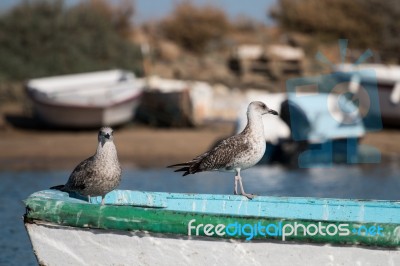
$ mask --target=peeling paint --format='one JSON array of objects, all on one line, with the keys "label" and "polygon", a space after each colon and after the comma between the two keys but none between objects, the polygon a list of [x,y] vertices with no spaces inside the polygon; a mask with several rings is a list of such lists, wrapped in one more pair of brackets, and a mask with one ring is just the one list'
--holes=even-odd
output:
[{"label": "peeling paint", "polygon": [[[296,221],[306,224],[321,222],[325,225],[333,223],[349,223],[354,229],[363,226],[382,225],[385,233],[383,237],[378,237],[351,235],[346,237],[330,236],[323,237],[297,236],[290,240],[303,241],[310,241],[326,243],[343,243],[400,247],[400,206],[397,202],[389,201],[360,201],[329,199],[301,198],[258,197],[256,201],[252,201],[235,196],[221,195],[191,194],[127,191],[118,190],[110,193],[107,205],[91,204],[83,200],[69,197],[68,194],[57,191],[46,191],[33,194],[24,202],[29,210],[25,217],[25,221],[35,221],[35,220],[69,226],[109,229],[126,231],[137,230],[144,230],[157,233],[187,234],[187,223],[194,218],[199,223],[228,224],[234,222],[248,223],[252,224],[260,221],[267,223],[292,222]],[[120,204],[120,198],[125,201],[123,205],[113,205],[112,200],[116,203]],[[164,207],[153,208],[155,205]],[[139,203],[144,206],[135,206]]]}]

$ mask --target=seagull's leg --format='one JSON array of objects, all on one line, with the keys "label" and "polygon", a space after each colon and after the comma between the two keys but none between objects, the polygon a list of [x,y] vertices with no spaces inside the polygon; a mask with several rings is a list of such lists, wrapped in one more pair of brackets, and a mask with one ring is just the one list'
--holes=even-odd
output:
[{"label": "seagull's leg", "polygon": [[88,202],[90,203],[91,202],[91,198],[89,194],[88,196]]},{"label": "seagull's leg", "polygon": [[240,175],[240,169],[238,172],[239,182],[239,183],[241,190],[241,195],[242,195],[248,198],[249,199],[253,199],[256,195],[245,193],[242,182],[242,179]]},{"label": "seagull's leg", "polygon": [[239,177],[236,173],[234,180],[235,184],[234,182],[234,195],[238,195],[237,190],[237,186],[239,178]]},{"label": "seagull's leg", "polygon": [[104,205],[105,197],[101,196],[102,199],[101,204],[102,205]]}]

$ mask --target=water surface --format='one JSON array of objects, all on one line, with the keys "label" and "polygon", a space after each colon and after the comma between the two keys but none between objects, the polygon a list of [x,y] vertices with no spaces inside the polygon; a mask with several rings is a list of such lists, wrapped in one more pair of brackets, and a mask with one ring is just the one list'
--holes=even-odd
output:
[{"label": "water surface", "polygon": [[[288,170],[279,166],[259,166],[242,172],[243,181],[246,192],[261,195],[280,196],[346,198],[394,200],[400,200],[400,167],[398,162],[394,161],[390,163],[360,167],[356,166],[336,166],[332,168],[316,168],[305,170]],[[24,207],[22,201],[35,191],[46,189],[51,186],[65,183],[70,171],[51,171],[49,172],[0,172],[0,265],[37,265],[27,234],[23,226],[22,216],[24,212]],[[171,192],[206,193],[232,194],[234,181],[232,173],[221,173],[217,172],[196,174],[183,177],[169,169],[138,170],[132,169],[124,171],[120,189]]]}]

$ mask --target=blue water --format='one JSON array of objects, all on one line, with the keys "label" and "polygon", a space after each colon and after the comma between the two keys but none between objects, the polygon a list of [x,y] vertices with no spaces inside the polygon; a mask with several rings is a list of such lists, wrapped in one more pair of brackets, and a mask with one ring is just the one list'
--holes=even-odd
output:
[{"label": "blue water", "polygon": [[[344,198],[380,199],[389,200],[400,200],[400,164],[397,160],[383,164],[363,166],[336,166],[332,168],[317,168],[306,170],[287,170],[279,166],[256,167],[242,172],[244,185],[246,192],[260,195],[283,196],[294,196]],[[0,265],[37,265],[28,237],[23,226],[22,216],[24,212],[24,206],[22,201],[35,191],[46,189],[54,185],[63,184],[69,176],[69,171],[48,171],[44,172],[0,172]],[[233,190],[233,173],[200,173],[183,177],[169,169],[135,170],[124,170],[120,189],[174,192],[209,193],[231,194]]]}]

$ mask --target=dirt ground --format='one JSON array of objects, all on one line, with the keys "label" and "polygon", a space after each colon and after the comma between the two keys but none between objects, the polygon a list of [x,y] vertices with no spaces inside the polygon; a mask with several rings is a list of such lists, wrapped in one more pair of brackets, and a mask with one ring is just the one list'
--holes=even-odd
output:
[{"label": "dirt ground", "polygon": [[[82,131],[78,132],[58,131],[45,131],[12,129],[0,132],[0,170],[23,170],[56,169],[71,169],[82,160],[94,154],[97,146],[97,131]],[[225,125],[221,126],[211,126],[206,128],[196,129],[154,129],[142,126],[132,126],[125,128],[116,129],[114,135],[120,161],[124,167],[164,167],[170,164],[186,161],[203,152],[217,140],[231,134],[233,129],[232,125]]]},{"label": "dirt ground", "polygon": [[376,132],[369,132],[362,138],[361,143],[364,144],[369,145],[378,149],[384,157],[390,157],[396,160],[400,163],[400,129],[399,128],[395,129],[386,129]]},{"label": "dirt ground", "polygon": [[[19,107],[7,107],[3,105],[0,109],[0,171],[15,170],[38,170],[63,169],[68,170],[72,169],[81,161],[94,154],[97,144],[97,131],[72,131],[48,130],[29,128],[23,128],[13,125],[7,120],[13,120],[11,114],[15,115],[13,124],[15,124],[21,111]],[[140,125],[129,125],[115,130],[115,141],[121,163],[125,167],[137,167],[141,168],[156,167],[164,167],[170,164],[187,161],[205,151],[220,139],[232,135],[234,128],[233,124],[226,123],[220,124],[215,123],[206,127],[194,129],[157,129]],[[386,129],[375,133],[369,133],[361,140],[362,144],[370,145],[380,150],[383,156],[400,162],[400,129]],[[27,121],[22,121],[25,125]]]},{"label": "dirt ground", "polygon": [[[115,141],[121,163],[125,167],[164,167],[170,164],[186,161],[203,152],[219,139],[231,135],[233,131],[233,125],[229,124],[214,125],[199,129],[155,129],[143,126],[130,126],[115,130]],[[82,160],[94,154],[97,143],[97,131],[49,131],[13,129],[0,130],[0,170],[30,170],[71,169]],[[400,130],[386,130],[375,133],[369,133],[362,139],[362,143],[376,147],[386,156],[400,158]]]}]

